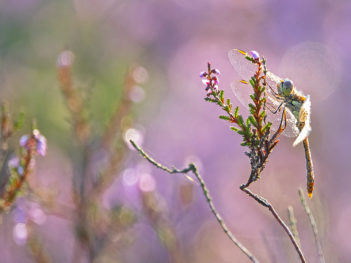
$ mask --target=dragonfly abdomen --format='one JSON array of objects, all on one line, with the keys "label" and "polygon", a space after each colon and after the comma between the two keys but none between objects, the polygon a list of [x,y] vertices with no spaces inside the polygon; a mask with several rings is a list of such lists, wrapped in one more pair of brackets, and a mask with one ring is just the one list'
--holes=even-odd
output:
[{"label": "dragonfly abdomen", "polygon": [[303,142],[304,147],[305,151],[306,162],[307,176],[307,190],[309,198],[313,197],[312,196],[313,191],[314,187],[314,175],[312,159],[310,150],[308,138],[306,138]]}]

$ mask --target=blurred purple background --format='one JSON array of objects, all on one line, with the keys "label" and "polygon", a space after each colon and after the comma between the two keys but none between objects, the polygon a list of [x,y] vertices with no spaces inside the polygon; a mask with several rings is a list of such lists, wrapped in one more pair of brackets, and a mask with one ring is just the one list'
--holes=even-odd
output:
[{"label": "blurred purple background", "polygon": [[[70,206],[72,164],[68,153],[71,138],[67,112],[57,83],[55,61],[62,49],[69,47],[76,55],[75,74],[78,85],[84,88],[92,86],[92,121],[96,124],[96,135],[106,123],[119,94],[117,83],[121,83],[129,65],[140,65],[147,70],[147,81],[143,85],[146,97],[134,107],[135,129],[142,133],[144,149],[164,164],[183,168],[189,160],[195,160],[207,183],[215,204],[232,231],[262,262],[297,262],[297,256],[286,235],[269,212],[249,198],[238,187],[246,181],[249,174],[249,161],[240,145],[240,137],[231,131],[226,123],[218,119],[220,112],[217,106],[204,102],[205,92],[198,73],[205,70],[208,61],[221,71],[220,86],[233,103],[239,105],[230,88],[230,82],[241,80],[230,64],[226,53],[231,49],[256,50],[267,59],[268,68],[279,76],[291,78],[304,94],[311,94],[312,106],[312,132],[310,140],[316,178],[315,192],[310,204],[317,221],[327,262],[351,262],[350,222],[351,218],[349,158],[351,145],[349,127],[351,130],[350,115],[349,62],[351,58],[351,3],[347,1],[310,1],[218,0],[124,1],[104,0],[76,1],[4,0],[0,2],[0,83],[2,100],[8,100],[15,111],[22,109],[37,120],[43,134],[47,135],[49,147],[48,156],[40,159],[32,180],[39,189],[49,189],[57,193],[58,200]],[[193,202],[185,206],[179,198],[179,190],[190,182],[180,175],[169,175],[148,165],[133,150],[126,163],[122,175],[108,190],[104,197],[104,205],[109,208],[115,203],[125,203],[137,211],[138,220],[131,234],[133,240],[127,245],[114,247],[118,255],[111,259],[101,259],[95,262],[171,262],[170,257],[142,212],[139,195],[132,177],[147,173],[146,191],[153,189],[162,197],[169,223],[174,228],[184,262],[249,262],[221,230],[210,211],[199,187],[193,184]],[[297,194],[298,187],[305,189],[305,161],[302,145],[292,148],[292,139],[282,137],[259,181],[251,189],[271,201],[283,218],[287,220],[287,206],[293,205],[303,250],[309,262],[318,262],[312,231]],[[47,213],[45,222],[35,226],[54,262],[72,262],[73,232],[69,221]],[[4,262],[35,262],[24,246],[13,241],[13,215],[3,217],[0,251]]]}]

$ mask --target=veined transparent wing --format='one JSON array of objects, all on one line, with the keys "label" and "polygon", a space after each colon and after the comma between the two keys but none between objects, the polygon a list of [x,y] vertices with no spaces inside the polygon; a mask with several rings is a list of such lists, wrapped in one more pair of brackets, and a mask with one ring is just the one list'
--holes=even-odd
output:
[{"label": "veined transparent wing", "polygon": [[[238,49],[233,49],[228,52],[228,56],[231,63],[235,70],[243,80],[249,81],[252,76],[256,73],[257,69],[257,65],[253,63],[246,59],[246,56],[252,57],[246,52]],[[280,78],[270,72],[266,73],[270,75],[270,77],[266,79],[267,83],[272,89],[276,91],[276,86],[277,84],[280,80]]]},{"label": "veined transparent wing", "polygon": [[[281,119],[282,115],[281,112],[273,113],[270,111],[274,111],[278,108],[282,101],[277,99],[273,93],[277,93],[277,85],[282,79],[271,72],[267,72],[266,79],[267,85],[268,85],[266,89],[267,107],[266,111],[267,115],[267,121],[272,122],[272,130],[277,130],[280,124]],[[236,71],[243,79],[247,81],[256,73],[257,69],[257,65],[253,63],[246,59],[246,56],[250,56],[245,52],[237,49],[229,50],[228,56],[231,63]],[[250,96],[253,92],[250,84],[245,84],[241,82],[234,82],[230,85],[234,94],[243,105],[248,109],[249,109],[248,103],[252,103]],[[288,137],[295,137],[299,135],[299,131],[296,125],[297,120],[291,112],[287,108],[286,112],[287,120],[287,124],[286,128],[282,134]]]},{"label": "veined transparent wing", "polygon": [[253,63],[246,59],[246,56],[249,56],[246,52],[238,49],[233,49],[228,52],[228,56],[231,63],[235,70],[240,76],[243,80],[247,80],[247,81],[254,75],[257,70],[257,66]]}]

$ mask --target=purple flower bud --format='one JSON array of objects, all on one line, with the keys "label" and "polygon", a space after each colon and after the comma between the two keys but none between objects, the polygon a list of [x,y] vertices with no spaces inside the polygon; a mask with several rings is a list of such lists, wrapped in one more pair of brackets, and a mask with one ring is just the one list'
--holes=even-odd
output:
[{"label": "purple flower bud", "polygon": [[28,141],[29,137],[28,135],[23,135],[20,139],[19,143],[21,147],[25,147]]},{"label": "purple flower bud", "polygon": [[256,51],[252,50],[251,52],[250,50],[250,56],[251,54],[252,58],[256,60],[260,58],[259,53]]},{"label": "purple flower bud", "polygon": [[220,75],[220,71],[217,69],[213,69],[212,68],[211,73],[218,75]]},{"label": "purple flower bud", "polygon": [[46,138],[42,135],[39,135],[37,139],[36,149],[39,155],[44,156],[46,155],[47,147],[47,142]]},{"label": "purple flower bud", "polygon": [[206,72],[201,72],[200,75],[201,78],[207,77],[208,73]]}]

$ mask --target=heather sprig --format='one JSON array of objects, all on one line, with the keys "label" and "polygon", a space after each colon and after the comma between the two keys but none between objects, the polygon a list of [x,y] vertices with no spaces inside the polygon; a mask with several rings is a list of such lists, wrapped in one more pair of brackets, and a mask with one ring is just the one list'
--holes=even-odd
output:
[{"label": "heather sprig", "polygon": [[42,135],[38,129],[33,129],[31,135],[24,135],[20,138],[19,143],[19,155],[11,158],[8,162],[8,166],[10,173],[7,184],[6,183],[5,188],[0,197],[0,213],[8,208],[9,208],[21,191],[22,191],[24,184],[34,167],[35,161],[34,157],[37,155],[41,155],[42,156],[46,155],[47,147],[47,143],[46,138]]},{"label": "heather sprig", "polygon": [[215,103],[221,107],[226,113],[226,115],[219,115],[220,118],[235,124],[231,129],[243,137],[242,146],[247,146],[250,150],[244,153],[249,157],[251,168],[250,176],[246,184],[241,184],[240,189],[269,210],[288,235],[292,243],[300,258],[301,262],[305,263],[306,261],[300,247],[293,234],[278,214],[272,205],[267,200],[251,191],[248,187],[251,183],[259,179],[262,172],[268,160],[269,155],[278,142],[278,138],[282,133],[286,127],[286,114],[284,108],[281,118],[280,124],[276,132],[271,135],[271,122],[267,121],[266,108],[266,95],[265,91],[268,86],[266,80],[266,75],[267,71],[265,65],[265,60],[260,58],[259,54],[255,51],[251,51],[249,56],[246,52],[242,52],[246,59],[257,66],[255,74],[251,77],[249,81],[243,80],[242,83],[246,84],[250,84],[253,93],[250,95],[251,101],[248,105],[249,110],[249,114],[245,121],[239,113],[239,106],[234,109],[229,99],[224,99],[224,91],[219,89],[218,84],[218,74],[214,75],[218,70],[212,69],[210,63],[208,63],[208,72],[202,72],[200,76],[206,86],[207,96],[204,100]]},{"label": "heather sprig", "polygon": [[265,91],[267,87],[266,76],[265,60],[260,58],[259,54],[255,51],[251,51],[250,56],[246,54],[246,59],[257,66],[256,72],[248,81],[244,80],[241,82],[250,86],[252,90],[252,94],[250,95],[251,101],[248,105],[249,110],[249,114],[246,119],[240,114],[238,106],[234,108],[229,98],[225,99],[223,90],[219,89],[219,70],[212,68],[209,62],[207,72],[202,72],[200,75],[206,87],[207,94],[204,100],[217,104],[227,114],[218,116],[219,118],[236,125],[231,127],[231,129],[242,136],[242,146],[247,146],[250,150],[244,153],[250,158],[251,172],[248,182],[241,187],[246,187],[259,178],[261,173],[264,168],[270,154],[278,142],[277,138],[284,131],[286,124],[285,112],[283,112],[281,124],[276,132],[271,137],[271,122],[267,121],[266,106],[266,95]]}]

